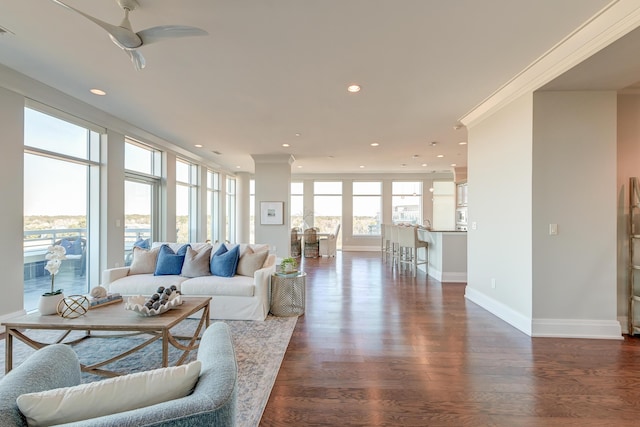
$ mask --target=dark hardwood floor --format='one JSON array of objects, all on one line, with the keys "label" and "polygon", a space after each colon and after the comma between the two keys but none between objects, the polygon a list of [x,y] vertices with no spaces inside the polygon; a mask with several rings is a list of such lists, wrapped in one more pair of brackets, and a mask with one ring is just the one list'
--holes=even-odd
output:
[{"label": "dark hardwood floor", "polygon": [[416,279],[407,272],[397,272],[381,262],[379,253],[359,252],[339,252],[337,258],[303,259],[303,269],[308,273],[306,314],[299,319],[262,418],[260,426],[563,426],[640,426],[640,339],[626,336],[624,340],[600,340],[531,338],[472,303],[464,299],[464,284],[442,284],[419,273]]}]

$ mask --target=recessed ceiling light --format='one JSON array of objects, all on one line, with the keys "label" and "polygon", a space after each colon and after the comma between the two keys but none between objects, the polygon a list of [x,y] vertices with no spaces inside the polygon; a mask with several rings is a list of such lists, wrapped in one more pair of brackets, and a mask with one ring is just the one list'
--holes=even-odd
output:
[{"label": "recessed ceiling light", "polygon": [[365,168],[365,165],[361,165],[358,167],[362,168]]},{"label": "recessed ceiling light", "polygon": [[376,142],[369,144],[373,147],[378,147],[380,144]]},{"label": "recessed ceiling light", "polygon": [[356,84],[352,84],[347,87],[347,90],[351,93],[356,93],[360,91],[361,90],[361,86]]},{"label": "recessed ceiling light", "polygon": [[197,148],[201,148],[204,146],[201,144],[195,144],[194,146]]},{"label": "recessed ceiling light", "polygon": [[303,166],[302,165],[298,165],[297,168],[303,168]]},{"label": "recessed ceiling light", "polygon": [[458,165],[456,163],[452,163],[451,165],[452,167],[456,167]]},{"label": "recessed ceiling light", "polygon": [[437,155],[438,158],[442,158],[445,156],[442,154]]},{"label": "recessed ceiling light", "polygon": [[427,163],[424,163],[420,166],[425,167],[427,166]]},{"label": "recessed ceiling light", "polygon": [[90,92],[95,95],[102,96],[106,95],[106,92],[100,89],[94,88],[89,90],[91,91]]},{"label": "recessed ceiling light", "polygon": [[438,142],[434,141],[430,143],[431,146],[435,146],[438,144],[436,143]]},{"label": "recessed ceiling light", "polygon": [[302,135],[299,133],[295,133],[296,138],[297,137],[300,137]]},{"label": "recessed ceiling light", "polygon": [[413,156],[412,154],[412,159],[416,159],[420,157],[419,156],[418,154],[414,154]]},{"label": "recessed ceiling light", "polygon": [[236,168],[239,169],[242,167],[238,165],[237,164]]},{"label": "recessed ceiling light", "polygon": [[282,147],[290,147],[290,144],[286,143],[284,143],[283,142]]},{"label": "recessed ceiling light", "polygon": [[403,168],[408,166],[406,165],[408,164],[401,164],[401,168],[402,166]]},{"label": "recessed ceiling light", "polygon": [[457,144],[461,145],[467,145],[467,142],[466,141],[462,141]]}]

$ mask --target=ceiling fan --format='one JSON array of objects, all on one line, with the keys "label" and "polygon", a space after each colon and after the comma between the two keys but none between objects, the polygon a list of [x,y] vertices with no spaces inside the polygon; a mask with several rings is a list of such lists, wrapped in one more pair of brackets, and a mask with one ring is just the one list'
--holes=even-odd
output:
[{"label": "ceiling fan", "polygon": [[169,38],[187,37],[194,36],[204,36],[209,34],[206,31],[195,27],[179,25],[166,25],[153,27],[137,32],[133,31],[128,17],[130,12],[136,9],[139,5],[136,0],[115,0],[124,11],[125,15],[122,21],[119,25],[113,25],[98,19],[68,5],[59,0],[51,0],[54,2],[87,18],[107,31],[111,39],[114,43],[128,54],[136,70],[142,70],[145,66],[145,59],[138,50],[140,47]]}]

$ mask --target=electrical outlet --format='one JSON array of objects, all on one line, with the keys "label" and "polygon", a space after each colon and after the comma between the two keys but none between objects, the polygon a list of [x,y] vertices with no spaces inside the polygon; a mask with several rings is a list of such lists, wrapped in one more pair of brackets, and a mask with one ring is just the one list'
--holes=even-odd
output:
[{"label": "electrical outlet", "polygon": [[496,280],[495,278],[491,278],[491,288],[494,289],[496,288]]},{"label": "electrical outlet", "polygon": [[558,233],[558,224],[549,224],[549,235],[557,235]]}]

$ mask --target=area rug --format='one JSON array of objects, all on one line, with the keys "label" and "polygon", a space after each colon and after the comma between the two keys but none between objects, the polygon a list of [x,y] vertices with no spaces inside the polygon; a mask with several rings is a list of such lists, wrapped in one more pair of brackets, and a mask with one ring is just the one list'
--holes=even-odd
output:
[{"label": "area rug", "polygon": [[[229,326],[233,340],[238,364],[237,412],[236,423],[237,427],[253,427],[258,426],[293,331],[297,321],[297,317],[276,317],[269,315],[265,322],[249,321],[223,321]],[[82,363],[88,364],[107,359],[110,354],[116,354],[132,347],[136,341],[143,341],[142,337],[95,339],[85,340],[74,346]],[[157,341],[139,352],[105,367],[111,370],[124,373],[153,369],[161,367],[161,343]],[[26,359],[34,350],[14,338],[14,368]],[[186,334],[195,330],[198,321],[189,318],[171,331],[175,335]],[[27,335],[44,340],[54,339],[60,334],[49,331],[31,331]],[[182,353],[171,347],[169,364],[174,364]],[[5,340],[0,340],[0,366],[4,366],[5,354]],[[99,380],[103,377],[83,373],[83,383]],[[194,360],[196,356],[195,352],[189,355],[189,360]],[[0,369],[0,377],[4,376],[4,369]],[[71,335],[66,339],[72,339],[79,335]]]}]

